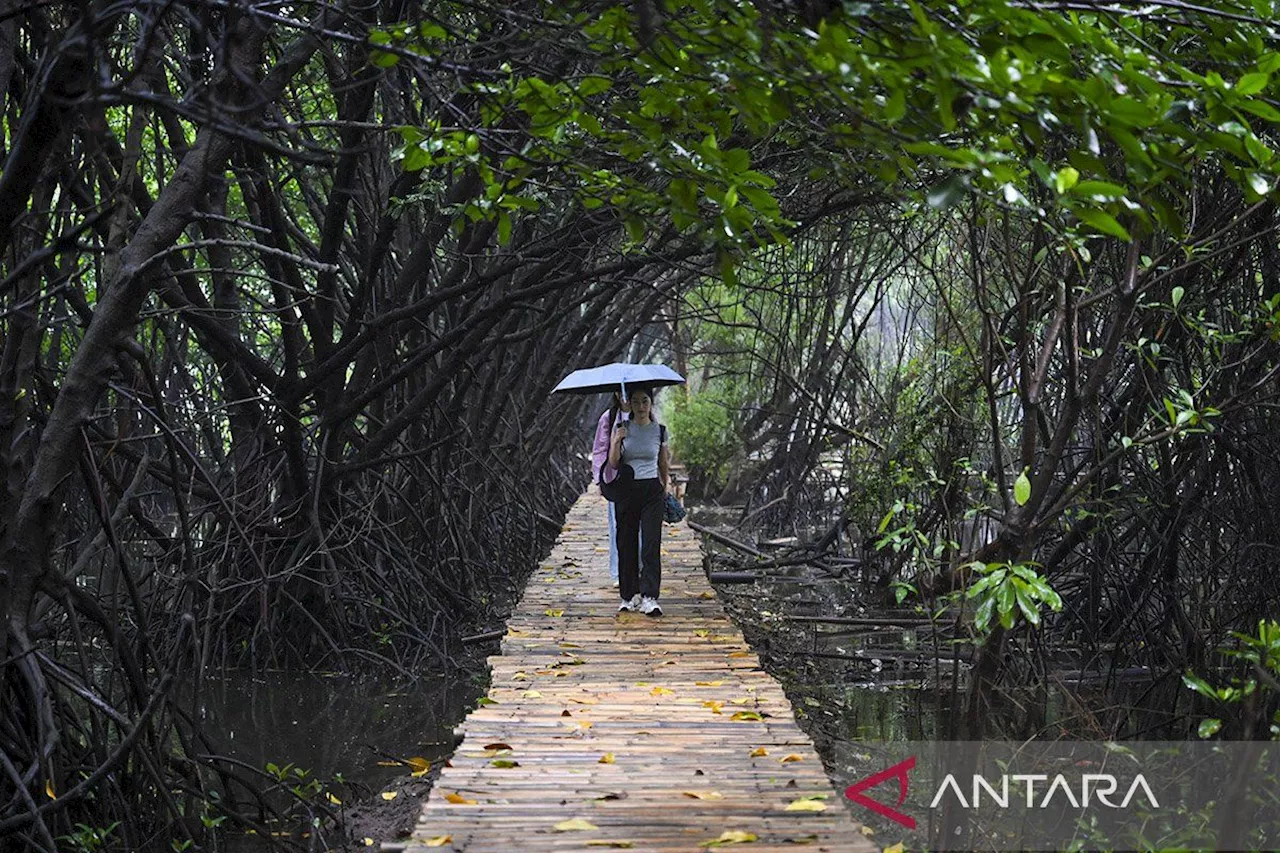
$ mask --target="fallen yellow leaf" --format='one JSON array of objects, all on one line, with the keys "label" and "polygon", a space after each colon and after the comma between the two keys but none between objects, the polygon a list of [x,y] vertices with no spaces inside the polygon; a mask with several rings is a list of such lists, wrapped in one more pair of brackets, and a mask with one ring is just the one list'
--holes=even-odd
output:
[{"label": "fallen yellow leaf", "polygon": [[716,687],[721,686],[725,683],[721,680],[716,680],[714,681],[701,681],[695,682],[695,686],[706,687]]},{"label": "fallen yellow leaf", "polygon": [[363,843],[365,847],[371,847],[375,845],[375,840],[371,837],[363,837]]},{"label": "fallen yellow leaf", "polygon": [[527,690],[522,693],[522,698],[542,698],[542,693],[537,690]]},{"label": "fallen yellow leaf", "polygon": [[745,658],[750,656],[750,653],[745,651],[736,651],[728,654],[727,657],[734,658]]},{"label": "fallen yellow leaf", "polygon": [[549,616],[554,618],[563,616],[563,609],[548,609],[544,611],[545,615]]},{"label": "fallen yellow leaf", "polygon": [[449,802],[455,804],[477,804],[476,800],[469,799],[455,792],[451,792],[444,797]]},{"label": "fallen yellow leaf", "polygon": [[715,700],[707,700],[702,703],[703,707],[711,708],[712,713],[717,714],[722,714],[721,710],[723,703]]},{"label": "fallen yellow leaf", "polygon": [[803,755],[796,754],[789,754],[778,760],[782,763],[798,762],[805,760]]},{"label": "fallen yellow leaf", "polygon": [[664,687],[659,686],[652,689],[651,695],[672,695],[676,692]]},{"label": "fallen yellow leaf", "polygon": [[341,805],[341,800],[331,792],[326,792],[326,799],[332,804],[337,805]]},{"label": "fallen yellow leaf", "polygon": [[392,791],[383,791],[380,796],[383,800],[388,801],[394,800],[398,796],[398,792]]},{"label": "fallen yellow leaf", "polygon": [[490,751],[498,751],[505,750],[509,751],[514,748],[505,742],[494,742],[489,744],[484,745],[483,749]]},{"label": "fallen yellow leaf", "polygon": [[598,763],[605,764],[615,764],[615,759],[613,753],[604,753],[598,761]]},{"label": "fallen yellow leaf", "polygon": [[438,848],[444,846],[452,841],[452,835],[443,835],[430,838],[425,842],[425,846]]},{"label": "fallen yellow leaf", "polygon": [[709,847],[740,843],[748,843],[758,841],[758,836],[750,832],[735,830],[730,830],[722,833],[718,838],[700,843],[699,847]]},{"label": "fallen yellow leaf", "polygon": [[802,811],[805,812],[821,812],[826,810],[826,806],[823,802],[813,799],[802,798],[791,802],[785,807],[785,811],[794,812]]},{"label": "fallen yellow leaf", "polygon": [[863,835],[868,836],[872,836],[875,834],[875,830],[871,827],[864,824],[859,827]]},{"label": "fallen yellow leaf", "polygon": [[510,759],[493,759],[490,763],[491,766],[500,769],[508,769],[518,767],[520,766],[518,762]]},{"label": "fallen yellow leaf", "polygon": [[759,713],[752,711],[741,711],[733,714],[731,719],[737,721],[763,721],[763,717]]},{"label": "fallen yellow leaf", "polygon": [[431,763],[423,757],[412,757],[406,760],[406,763],[413,768],[411,775],[415,777],[419,777],[423,776],[429,772],[431,768]]},{"label": "fallen yellow leaf", "polygon": [[51,780],[46,780],[45,793],[49,799],[57,799],[56,794]]},{"label": "fallen yellow leaf", "polygon": [[714,599],[715,597],[714,593],[708,592],[703,592],[697,596],[699,599],[706,600]]},{"label": "fallen yellow leaf", "polygon": [[717,791],[685,791],[681,793],[686,797],[702,800],[719,800],[723,799],[723,794]]},{"label": "fallen yellow leaf", "polygon": [[702,637],[704,638],[710,635],[710,631],[706,629],[698,629],[693,632],[695,636]]},{"label": "fallen yellow leaf", "polygon": [[889,847],[883,848],[883,853],[903,853],[904,849],[905,849],[903,843],[899,842]]},{"label": "fallen yellow leaf", "polygon": [[767,749],[761,746],[754,749],[750,752],[750,757],[760,757],[769,755]]},{"label": "fallen yellow leaf", "polygon": [[554,829],[559,832],[572,831],[586,831],[598,829],[598,827],[587,820],[580,818],[575,818],[559,822],[554,825]]}]

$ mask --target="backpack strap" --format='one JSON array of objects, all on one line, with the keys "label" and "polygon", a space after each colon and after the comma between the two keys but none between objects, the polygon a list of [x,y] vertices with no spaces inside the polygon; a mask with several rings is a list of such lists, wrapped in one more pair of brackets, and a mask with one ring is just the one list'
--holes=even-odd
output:
[{"label": "backpack strap", "polygon": [[665,444],[666,442],[666,428],[664,424],[660,424],[660,445]]}]

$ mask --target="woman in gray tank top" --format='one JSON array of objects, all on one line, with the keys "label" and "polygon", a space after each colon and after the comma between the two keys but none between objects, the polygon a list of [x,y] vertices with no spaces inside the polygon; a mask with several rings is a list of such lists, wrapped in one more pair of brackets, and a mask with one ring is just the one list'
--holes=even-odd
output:
[{"label": "woman in gray tank top", "polygon": [[612,432],[608,461],[611,466],[630,466],[635,475],[623,487],[622,493],[616,503],[620,612],[637,611],[653,617],[663,613],[659,604],[661,576],[661,539],[665,497],[669,487],[669,456],[667,429],[652,418],[654,391],[650,388],[633,388],[629,396],[632,410],[631,419]]}]

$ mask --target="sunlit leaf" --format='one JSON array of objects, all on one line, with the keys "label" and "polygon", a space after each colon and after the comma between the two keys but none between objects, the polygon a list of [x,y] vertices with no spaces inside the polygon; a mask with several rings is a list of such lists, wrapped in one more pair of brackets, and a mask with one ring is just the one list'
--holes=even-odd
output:
[{"label": "sunlit leaf", "polygon": [[579,831],[586,831],[598,829],[596,825],[585,819],[579,818],[575,818],[562,821],[554,825],[554,829],[558,832]]},{"label": "sunlit leaf", "polygon": [[704,847],[713,847],[731,844],[746,843],[754,842],[758,840],[758,836],[750,832],[738,830],[727,830],[721,834],[718,838],[702,842],[697,846]]}]

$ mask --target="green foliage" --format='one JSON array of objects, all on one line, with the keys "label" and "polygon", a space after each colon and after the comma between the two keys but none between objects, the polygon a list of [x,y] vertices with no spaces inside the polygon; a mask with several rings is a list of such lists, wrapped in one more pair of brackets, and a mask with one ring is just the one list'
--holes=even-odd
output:
[{"label": "green foliage", "polygon": [[1042,610],[1045,606],[1056,612],[1062,609],[1062,600],[1045,579],[1029,565],[1008,563],[990,563],[974,562],[968,567],[981,577],[966,590],[965,597],[975,601],[977,606],[974,619],[975,628],[981,636],[989,633],[995,620],[1006,630],[1011,629],[1020,616],[1033,627],[1040,627]]},{"label": "green foliage", "polygon": [[[1269,619],[1259,620],[1256,636],[1232,631],[1232,635],[1240,644],[1239,648],[1221,650],[1225,656],[1243,661],[1249,674],[1243,677],[1233,676],[1227,686],[1215,687],[1203,678],[1191,672],[1184,673],[1183,684],[1204,697],[1229,705],[1237,704],[1259,691],[1260,686],[1273,697],[1280,696],[1280,621]],[[1219,731],[1222,722],[1215,718],[1207,718],[1200,723],[1198,730],[1200,738],[1210,737]],[[1272,739],[1280,740],[1280,712],[1276,713],[1269,726]]]},{"label": "green foliage", "polygon": [[672,449],[677,458],[687,466],[691,472],[705,477],[711,489],[723,484],[728,464],[740,442],[734,429],[729,405],[722,390],[674,396],[675,402],[667,416],[672,432]]},{"label": "green foliage", "polygon": [[[629,7],[556,4],[529,30],[572,44],[583,62],[561,77],[508,63],[468,85],[480,108],[476,126],[404,128],[403,168],[474,168],[489,187],[484,199],[467,207],[467,216],[498,219],[515,208],[538,209],[546,200],[535,187],[549,168],[587,209],[608,205],[623,214],[633,241],[670,224],[728,246],[751,244],[790,225],[773,192],[776,180],[760,170],[752,145],[765,140],[805,152],[809,176],[835,184],[878,185],[911,194],[928,207],[947,210],[973,192],[1042,220],[1067,237],[1105,236],[1124,241],[1158,230],[1180,237],[1186,230],[1183,203],[1194,169],[1215,160],[1251,202],[1268,196],[1278,183],[1280,164],[1266,137],[1279,121],[1280,63],[1266,22],[1243,2],[1224,2],[1196,16],[1154,5],[1134,14],[1047,11],[994,0],[967,0],[960,6],[941,0],[845,5],[811,29],[766,5],[701,1],[669,8],[652,40],[640,45]],[[433,63],[444,47],[471,39],[469,27],[423,29],[403,24],[370,33],[371,63],[387,68],[403,60]],[[500,139],[512,123],[524,123],[532,138],[519,152],[501,150]],[[1234,80],[1218,69],[1240,69]]]},{"label": "green foliage", "polygon": [[58,841],[65,845],[65,849],[74,853],[96,853],[96,851],[105,850],[110,843],[112,834],[121,823],[117,821],[104,828],[93,827],[82,823],[75,824],[73,832],[59,837]]}]

